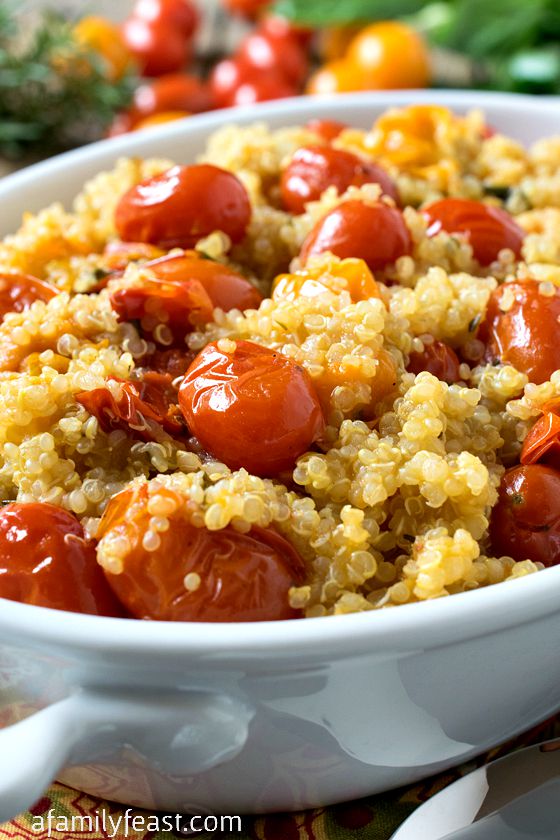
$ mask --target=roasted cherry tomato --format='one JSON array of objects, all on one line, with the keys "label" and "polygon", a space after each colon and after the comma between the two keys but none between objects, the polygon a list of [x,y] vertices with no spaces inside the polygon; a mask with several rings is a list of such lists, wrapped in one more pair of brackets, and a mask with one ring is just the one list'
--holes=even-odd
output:
[{"label": "roasted cherry tomato", "polygon": [[138,17],[130,17],[122,24],[122,30],[125,42],[129,50],[137,61],[145,76],[158,76],[181,71],[189,64],[192,58],[192,47],[189,40],[185,39],[181,32],[168,23],[159,21],[155,22],[150,22]]},{"label": "roasted cherry tomato", "polygon": [[150,82],[145,82],[136,88],[133,99],[133,110],[137,121],[163,112],[180,111],[191,113],[199,113],[210,109],[212,105],[212,99],[208,86],[195,76],[179,73],[172,73],[160,77]]},{"label": "roasted cherry tomato", "polygon": [[520,458],[521,464],[526,465],[541,462],[560,467],[560,415],[548,411],[537,420],[525,439]]},{"label": "roasted cherry tomato", "polygon": [[466,234],[475,258],[481,265],[486,266],[496,260],[502,249],[511,249],[516,258],[520,258],[524,235],[523,231],[508,212],[502,209],[469,199],[457,198],[444,198],[425,207],[422,212],[429,224],[427,232],[428,236],[433,236],[443,230],[451,234],[458,233]]},{"label": "roasted cherry tomato", "polygon": [[[141,484],[137,488],[125,490],[111,500],[100,524],[99,560],[114,591],[135,617],[157,620],[217,622],[281,620],[300,617],[301,613],[289,607],[289,588],[304,581],[304,566],[302,560],[289,542],[271,528],[254,527],[244,535],[229,527],[213,531],[190,524],[188,506],[171,491],[161,488],[149,495],[148,484]],[[124,555],[120,550],[115,558],[112,548],[120,539],[130,546]],[[165,523],[166,529],[151,530],[154,517]],[[163,514],[157,513],[159,504]]]},{"label": "roasted cherry tomato", "polygon": [[304,126],[310,131],[312,131],[328,142],[330,142],[337,138],[348,126],[344,123],[335,120],[319,119],[312,119]]},{"label": "roasted cherry tomato", "polygon": [[456,353],[449,345],[434,339],[431,343],[425,343],[423,352],[411,352],[407,371],[417,374],[423,371],[427,371],[448,384],[459,382],[462,378],[459,371],[460,363]]},{"label": "roasted cherry tomato", "polygon": [[382,299],[380,288],[367,266],[363,260],[353,258],[345,260],[337,264],[329,271],[322,266],[312,271],[307,270],[296,274],[288,274],[280,275],[274,280],[271,296],[273,300],[287,300],[296,301],[300,297],[314,297],[329,291],[337,294],[346,290],[354,303],[373,298]]},{"label": "roasted cherry tomato", "polygon": [[539,384],[548,380],[553,372],[560,368],[560,342],[558,338],[560,311],[560,288],[554,288],[552,295],[541,294],[538,281],[529,281],[505,283],[492,293],[488,306],[485,319],[480,328],[478,337],[486,346],[485,357],[488,362],[500,361],[504,364],[510,364],[528,376],[531,382]]},{"label": "roasted cherry tomato", "polygon": [[381,89],[422,88],[428,86],[431,75],[429,51],[421,36],[412,28],[399,21],[383,21],[366,26],[350,43],[347,54],[347,59],[361,77],[361,89]]},{"label": "roasted cherry tomato", "polygon": [[284,208],[295,214],[303,213],[308,202],[317,201],[328,187],[334,186],[340,195],[351,186],[359,187],[367,183],[376,183],[381,187],[383,194],[387,195],[397,202],[398,196],[394,182],[387,172],[375,163],[360,158],[351,152],[326,146],[311,146],[298,149],[283,172],[281,178],[281,195]]},{"label": "roasted cherry tomato", "polygon": [[231,349],[221,349],[220,342],[210,344],[201,351],[189,369],[179,391],[180,406],[191,432],[208,452],[234,470],[243,467],[253,474],[273,476],[293,466],[296,459],[321,437],[324,431],[324,420],[319,401],[310,377],[304,369],[282,354],[248,341],[236,341]]},{"label": "roasted cherry tomato", "polygon": [[110,589],[96,560],[96,544],[86,539],[82,526],[72,514],[51,504],[38,503],[11,503],[0,509],[0,597],[35,605],[73,612],[118,616],[124,613]]},{"label": "roasted cherry tomato", "polygon": [[235,244],[243,239],[251,216],[251,206],[246,189],[235,175],[210,164],[176,166],[133,187],[121,197],[116,209],[115,222],[119,235],[124,241],[146,242],[168,249],[174,247],[193,247],[199,240],[215,231],[224,231]]},{"label": "roasted cherry tomato", "polygon": [[125,74],[131,63],[131,54],[125,43],[122,33],[117,26],[105,18],[98,16],[86,16],[79,21],[74,28],[74,36],[81,45],[97,53],[103,59],[106,77],[111,81],[118,81]]},{"label": "roasted cherry tomato", "polygon": [[190,0],[137,0],[133,9],[133,16],[142,19],[150,24],[157,23],[164,23],[176,29],[187,39],[193,36],[197,28],[199,20],[199,14],[195,3]]},{"label": "roasted cherry tomato", "polygon": [[490,525],[490,535],[493,554],[499,556],[510,556],[518,561],[529,559],[547,566],[552,566],[560,563],[560,472],[547,466],[537,465],[517,466],[507,470],[502,479],[498,502],[492,511]]},{"label": "roasted cherry tomato", "polygon": [[329,251],[341,258],[356,257],[364,260],[373,271],[380,269],[396,261],[399,257],[410,254],[412,250],[412,241],[401,212],[397,209],[382,202],[370,204],[357,200],[349,200],[334,208],[318,221],[303,244],[301,258],[304,263],[312,256]]},{"label": "roasted cherry tomato", "polygon": [[179,348],[173,348],[165,350],[155,350],[147,356],[142,358],[141,363],[142,368],[159,373],[168,374],[174,379],[185,374],[197,354],[191,351]]},{"label": "roasted cherry tomato", "polygon": [[140,381],[126,381],[111,377],[107,379],[105,387],[80,392],[76,396],[77,402],[84,406],[88,412],[97,418],[102,429],[106,432],[121,429],[145,441],[156,441],[167,440],[171,436],[180,437],[186,430],[177,406],[177,390],[172,384],[172,375],[153,372],[146,372]]},{"label": "roasted cherry tomato", "polygon": [[239,56],[242,61],[259,72],[275,72],[282,76],[288,84],[297,87],[302,83],[308,73],[308,62],[305,50],[294,37],[276,37],[264,31],[257,30],[243,41],[239,51]]},{"label": "roasted cherry tomato", "polygon": [[0,321],[8,312],[21,312],[27,309],[37,300],[48,302],[60,292],[57,288],[44,281],[29,275],[5,272],[0,272]]},{"label": "roasted cherry tomato", "polygon": [[[232,269],[220,263],[193,254],[171,255],[145,263],[144,267],[154,272],[157,279],[143,279],[140,284],[113,290],[110,302],[122,321],[139,320],[141,331],[151,336],[157,343],[170,344],[177,341],[183,344],[185,335],[194,328],[210,321],[215,307],[225,310],[258,308],[263,297],[247,279]],[[158,325],[163,325],[164,331],[158,329]]]}]

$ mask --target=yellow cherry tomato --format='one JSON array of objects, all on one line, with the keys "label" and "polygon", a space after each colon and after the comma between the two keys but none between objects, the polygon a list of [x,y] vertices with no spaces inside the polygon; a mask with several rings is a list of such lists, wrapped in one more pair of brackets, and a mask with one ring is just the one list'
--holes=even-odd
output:
[{"label": "yellow cherry tomato", "polygon": [[355,67],[362,78],[362,87],[366,89],[386,89],[423,88],[429,84],[431,76],[429,51],[423,39],[415,30],[403,23],[396,21],[387,21],[372,24],[363,29],[350,43],[345,59]]},{"label": "yellow cherry tomato", "polygon": [[139,121],[132,130],[136,131],[173,121],[190,116],[189,112],[178,110],[174,111],[166,111],[154,114]]},{"label": "yellow cherry tomato", "polygon": [[277,277],[273,284],[272,299],[277,300],[288,300],[293,301],[300,297],[313,297],[328,291],[335,294],[345,291],[349,292],[353,303],[373,298],[382,299],[379,287],[366,263],[360,259],[349,258],[334,264],[324,264],[297,274],[284,274]]},{"label": "yellow cherry tomato", "polygon": [[106,66],[106,76],[111,81],[117,81],[123,77],[132,62],[132,56],[125,43],[119,28],[111,22],[100,16],[87,16],[78,22],[74,28],[74,35],[79,44],[99,54]]},{"label": "yellow cherry tomato", "polygon": [[376,121],[367,143],[368,152],[385,161],[407,171],[419,172],[424,168],[435,164],[441,159],[441,151],[438,141],[439,137],[449,131],[455,117],[449,110],[441,106],[421,105],[413,105],[400,109],[389,110]]},{"label": "yellow cherry tomato", "polygon": [[336,93],[358,91],[363,89],[361,81],[359,68],[344,58],[334,61],[328,63],[314,73],[309,80],[307,85],[306,92],[310,94],[323,95],[330,95]]}]

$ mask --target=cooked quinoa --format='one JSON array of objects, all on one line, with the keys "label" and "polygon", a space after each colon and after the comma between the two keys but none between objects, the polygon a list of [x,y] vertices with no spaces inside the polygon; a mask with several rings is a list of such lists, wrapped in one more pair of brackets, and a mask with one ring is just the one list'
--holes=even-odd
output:
[{"label": "cooked quinoa", "polygon": [[[235,244],[218,229],[196,242],[196,251],[238,271],[266,296],[257,309],[214,310],[212,319],[187,333],[183,349],[195,355],[213,341],[225,349],[246,340],[281,353],[306,371],[322,394],[326,427],[324,438],[297,459],[290,475],[260,477],[217,461],[193,441],[162,434],[159,440],[145,440],[120,428],[107,431],[75,396],[107,386],[119,390],[118,380],[135,381],[154,345],[144,323],[120,320],[112,305],[111,293],[154,279],[145,255],[131,254],[117,273],[107,245],[118,241],[114,208],[129,187],[172,166],[166,160],[123,160],[85,185],[69,211],[56,204],[23,219],[20,229],[0,243],[0,273],[28,273],[57,287],[58,295],[6,315],[0,325],[0,496],[3,501],[48,502],[74,513],[93,540],[108,501],[121,490],[147,483],[152,515],[148,532],[135,535],[147,551],[155,550],[177,504],[184,507],[193,526],[214,531],[273,527],[289,541],[305,562],[305,580],[290,590],[290,604],[310,617],[370,610],[435,598],[530,574],[543,568],[540,562],[493,556],[487,529],[504,470],[518,461],[524,439],[547,401],[560,395],[560,370],[538,385],[510,364],[484,363],[477,331],[494,290],[504,287],[500,305],[507,313],[511,281],[533,279],[544,298],[560,286],[560,137],[543,139],[528,149],[499,133],[486,138],[482,113],[458,117],[442,108],[433,108],[430,138],[411,137],[407,155],[392,156],[386,127],[378,123],[369,131],[345,129],[333,145],[384,165],[398,187],[413,249],[374,274],[380,296],[354,300],[345,279],[349,270],[367,272],[365,264],[327,254],[302,262],[300,251],[313,226],[329,211],[349,201],[385,202],[376,183],[350,187],[341,195],[331,186],[299,216],[281,209],[279,174],[299,147],[326,142],[305,127],[270,131],[266,125],[228,126],[211,137],[201,160],[236,174],[248,192],[252,213],[246,236]],[[505,248],[489,266],[480,267],[467,237],[442,231],[430,236],[422,206],[448,196],[481,200],[511,212],[526,233],[520,258]],[[460,378],[451,385],[427,371],[408,373],[409,359],[435,340],[446,343],[460,357]],[[107,570],[117,574],[131,543],[109,532],[98,545],[98,562]],[[293,274],[320,282],[318,293],[296,297],[272,291],[275,277]],[[395,388],[378,390],[385,364],[394,370]],[[188,574],[184,587],[196,590],[201,581]],[[407,110],[388,116],[406,126]]]}]

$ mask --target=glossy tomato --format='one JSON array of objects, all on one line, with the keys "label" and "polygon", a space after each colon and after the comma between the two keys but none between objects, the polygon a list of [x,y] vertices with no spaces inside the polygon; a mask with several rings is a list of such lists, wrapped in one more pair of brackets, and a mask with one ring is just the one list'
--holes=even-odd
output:
[{"label": "glossy tomato", "polygon": [[116,209],[115,222],[119,235],[124,241],[146,242],[168,249],[174,247],[192,247],[201,239],[215,231],[224,231],[235,244],[243,239],[251,217],[251,207],[247,191],[239,179],[233,174],[210,164],[176,166],[133,187],[121,197]]},{"label": "glossy tomato", "polygon": [[357,200],[349,200],[336,207],[319,220],[308,236],[304,243],[301,254],[302,262],[308,261],[309,257],[329,251],[341,258],[356,257],[365,260],[371,270],[379,270],[396,261],[399,257],[410,254],[412,250],[412,241],[401,212],[397,209],[382,202],[370,204]]},{"label": "glossy tomato", "polygon": [[91,414],[97,418],[102,429],[107,433],[119,428],[144,441],[159,441],[168,440],[169,436],[180,437],[185,433],[185,427],[177,403],[177,390],[172,384],[172,375],[153,372],[146,372],[141,380],[127,381],[111,377],[107,381],[104,387],[78,393],[75,399]]},{"label": "glossy tomato", "polygon": [[210,344],[201,351],[189,369],[179,391],[179,403],[190,430],[206,450],[233,469],[244,468],[253,474],[273,476],[292,467],[296,459],[321,437],[324,431],[324,420],[317,394],[308,373],[293,361],[280,353],[247,341],[236,341],[231,349],[221,349],[220,342]]},{"label": "glossy tomato", "polygon": [[193,36],[197,28],[199,20],[199,15],[196,4],[191,0],[137,0],[133,9],[133,16],[141,19],[151,24],[158,23],[164,23],[177,30],[187,39]]},{"label": "glossy tomato", "polygon": [[[300,617],[301,613],[290,608],[288,597],[289,589],[304,580],[304,563],[291,544],[271,528],[253,527],[249,533],[242,534],[230,527],[213,531],[190,524],[188,506],[170,491],[163,489],[157,491],[164,515],[166,530],[152,531],[153,511],[157,509],[158,499],[150,496],[146,483],[133,490],[126,490],[112,499],[100,524],[101,543],[99,553],[100,562],[106,565],[106,577],[118,596],[135,617],[156,620],[216,622],[280,620]],[[126,554],[119,553],[115,562],[123,569],[115,574],[111,548],[120,537],[130,546]]]},{"label": "glossy tomato", "polygon": [[435,202],[425,207],[423,213],[429,224],[427,232],[428,236],[433,236],[443,230],[451,234],[465,234],[473,250],[474,257],[481,265],[486,266],[498,259],[501,249],[511,249],[516,258],[520,258],[524,235],[523,231],[508,212],[502,209],[469,199],[457,198],[447,198]]},{"label": "glossy tomato", "polygon": [[154,127],[165,123],[172,122],[189,117],[191,113],[180,111],[171,111],[167,112],[162,112],[153,114],[150,116],[142,119],[135,124],[133,131],[140,131]]},{"label": "glossy tomato", "polygon": [[246,106],[261,102],[291,97],[297,95],[297,90],[291,86],[283,77],[278,74],[269,73],[243,83],[236,89],[231,98],[230,106]]},{"label": "glossy tomato", "polygon": [[248,67],[237,58],[236,57],[223,59],[214,66],[210,75],[210,86],[213,99],[217,107],[228,107],[232,105],[233,97],[240,86],[253,78],[253,74]]},{"label": "glossy tomato", "polygon": [[329,95],[362,90],[362,77],[360,71],[355,65],[344,58],[329,62],[315,72],[310,78],[306,87],[306,93],[314,95]]},{"label": "glossy tomato", "polygon": [[56,296],[59,292],[57,288],[42,280],[25,274],[5,272],[0,272],[0,320],[9,312],[21,312],[27,309],[37,300],[47,302]]},{"label": "glossy tomato", "polygon": [[199,113],[210,109],[212,105],[212,99],[208,86],[195,76],[181,73],[171,73],[160,77],[150,82],[145,82],[136,88],[133,99],[133,108],[136,119],[143,119],[162,112],[177,111],[182,111],[190,113]]},{"label": "glossy tomato", "polygon": [[308,62],[305,50],[294,37],[276,37],[265,31],[256,30],[243,41],[239,51],[239,57],[244,63],[259,72],[277,72],[289,85],[297,87],[303,83],[308,71]]},{"label": "glossy tomato", "polygon": [[129,17],[122,25],[123,37],[128,48],[138,63],[144,76],[158,76],[181,71],[189,64],[192,58],[192,48],[190,42],[182,35],[180,31],[167,23],[158,21],[151,23],[138,17]]},{"label": "glossy tomato", "polygon": [[346,57],[348,62],[355,67],[361,78],[361,89],[378,89],[383,90],[407,88],[423,88],[429,84],[431,75],[429,52],[425,42],[415,30],[400,21],[383,21],[366,26],[350,43]]},{"label": "glossy tomato", "polygon": [[100,615],[122,615],[123,611],[111,591],[96,560],[96,551],[94,543],[86,539],[82,526],[72,514],[53,505],[37,502],[33,503],[11,503],[0,509],[0,597],[35,605],[62,610]]},{"label": "glossy tomato", "polygon": [[523,465],[533,464],[539,462],[550,464],[556,467],[560,467],[560,416],[553,412],[547,411],[537,420],[525,439],[521,453],[520,460]]},{"label": "glossy tomato", "polygon": [[[145,263],[145,267],[154,272],[156,279],[145,278],[138,285],[122,287],[111,292],[111,303],[122,321],[140,321],[140,329],[144,334],[148,334],[158,343],[184,342],[185,335],[194,328],[210,321],[215,307],[228,311],[232,309],[244,310],[259,307],[263,297],[246,278],[227,266],[192,253],[184,253],[165,257]],[[160,323],[170,334],[166,342],[161,329],[156,329]]]},{"label": "glossy tomato", "polygon": [[346,128],[348,128],[347,124],[335,120],[319,119],[313,119],[308,121],[305,127],[310,131],[312,131],[326,141],[330,142],[337,138]]},{"label": "glossy tomato", "polygon": [[554,288],[552,295],[541,294],[538,281],[529,280],[503,284],[491,294],[485,318],[477,337],[486,345],[485,358],[490,364],[500,360],[503,364],[510,364],[528,376],[531,382],[539,384],[548,380],[553,372],[560,368],[560,344],[558,337],[560,310],[560,288]]},{"label": "glossy tomato", "polygon": [[445,343],[434,339],[431,343],[425,343],[423,352],[411,352],[409,358],[408,371],[417,374],[423,371],[427,371],[448,384],[459,382],[462,378],[459,370],[460,362],[454,350]]},{"label": "glossy tomato", "polygon": [[510,556],[519,561],[529,559],[547,566],[552,566],[560,563],[560,472],[547,466],[537,464],[528,466],[518,466],[507,470],[502,479],[498,502],[492,511],[490,526],[490,535],[493,554],[500,556]]},{"label": "glossy tomato", "polygon": [[310,28],[296,25],[286,18],[278,15],[267,14],[260,20],[259,29],[264,33],[278,40],[283,40],[287,38],[297,40],[300,45],[305,48],[308,48],[314,36],[314,30]]},{"label": "glossy tomato", "polygon": [[398,197],[396,187],[392,179],[384,169],[373,162],[362,159],[350,152],[328,146],[311,146],[298,149],[283,172],[281,178],[281,190],[282,202],[285,209],[295,214],[303,213],[308,202],[317,201],[328,187],[334,186],[340,195],[351,186],[359,187],[367,183],[377,183],[384,194],[389,196],[397,203]]}]

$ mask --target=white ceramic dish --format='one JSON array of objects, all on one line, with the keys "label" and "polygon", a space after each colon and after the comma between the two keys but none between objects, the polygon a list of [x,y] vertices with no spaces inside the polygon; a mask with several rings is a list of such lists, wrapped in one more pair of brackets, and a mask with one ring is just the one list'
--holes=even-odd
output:
[{"label": "white ceramic dish", "polygon": [[[230,625],[177,624],[111,619],[63,613],[0,600],[0,776],[0,822],[28,807],[54,777],[97,796],[147,808],[181,812],[237,814],[306,808],[358,797],[413,781],[467,759],[534,724],[560,709],[560,567],[524,579],[449,598],[380,612],[314,620]],[[83,182],[122,155],[164,155],[186,163],[201,150],[209,133],[228,120],[245,125],[259,118],[275,126],[300,123],[318,115],[365,126],[390,104],[432,100],[460,110],[483,107],[491,124],[525,142],[560,132],[559,101],[488,94],[433,92],[355,95],[329,100],[299,98],[244,110],[217,113],[95,145],[52,159],[0,182],[0,235],[16,229],[24,209],[36,210],[57,199],[68,204]]]}]

